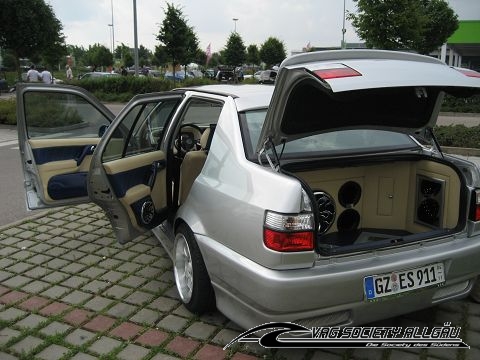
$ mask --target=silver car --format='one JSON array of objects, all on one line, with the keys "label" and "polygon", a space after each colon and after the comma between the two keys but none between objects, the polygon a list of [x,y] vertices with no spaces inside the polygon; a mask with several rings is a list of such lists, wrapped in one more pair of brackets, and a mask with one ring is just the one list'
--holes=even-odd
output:
[{"label": "silver car", "polygon": [[480,173],[472,163],[443,154],[432,131],[445,93],[464,97],[480,91],[480,81],[431,58],[407,53],[366,50],[307,53],[289,58],[281,65],[275,86],[247,85],[216,85],[135,96],[117,117],[84,90],[69,86],[21,85],[17,90],[20,147],[28,207],[33,209],[93,201],[104,210],[120,243],[126,242],[151,229],[173,260],[175,280],[181,299],[188,309],[198,314],[215,307],[245,329],[269,321],[291,321],[305,325],[352,325],[388,318],[469,295],[480,271]]}]

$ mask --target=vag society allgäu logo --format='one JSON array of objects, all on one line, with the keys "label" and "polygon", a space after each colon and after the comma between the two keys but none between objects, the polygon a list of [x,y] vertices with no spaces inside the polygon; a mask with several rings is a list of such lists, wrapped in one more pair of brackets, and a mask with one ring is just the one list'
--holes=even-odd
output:
[{"label": "vag society allg\u00e4u logo", "polygon": [[236,342],[242,343],[247,342],[256,342],[266,348],[411,348],[471,348],[459,338],[461,327],[453,327],[447,322],[443,326],[430,328],[426,327],[316,327],[308,328],[291,322],[280,322],[278,323],[269,323],[255,327],[239,335],[223,348],[226,349]]}]

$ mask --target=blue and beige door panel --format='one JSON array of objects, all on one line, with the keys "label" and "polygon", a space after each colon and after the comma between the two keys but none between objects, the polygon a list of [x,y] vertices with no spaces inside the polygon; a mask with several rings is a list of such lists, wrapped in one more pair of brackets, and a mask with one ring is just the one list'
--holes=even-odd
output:
[{"label": "blue and beige door panel", "polygon": [[103,166],[111,187],[115,195],[127,212],[132,224],[138,229],[151,228],[158,225],[157,217],[161,216],[161,212],[166,210],[166,182],[165,159],[165,153],[159,150],[119,159],[103,163]]},{"label": "blue and beige door panel", "polygon": [[43,194],[42,199],[46,204],[52,204],[59,200],[80,198],[84,198],[88,196],[86,179],[89,169],[93,153],[100,139],[101,138],[79,138],[77,139],[32,139],[28,140],[31,148],[33,158],[37,167]]}]

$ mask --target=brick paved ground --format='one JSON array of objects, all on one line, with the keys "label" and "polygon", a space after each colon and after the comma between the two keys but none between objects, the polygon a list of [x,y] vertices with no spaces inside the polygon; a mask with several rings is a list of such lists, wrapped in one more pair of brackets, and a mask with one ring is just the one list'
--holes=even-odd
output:
[{"label": "brick paved ground", "polygon": [[0,360],[23,359],[67,360],[112,359],[165,360],[178,358],[247,360],[256,358],[273,359],[303,359],[326,360],[357,359],[399,360],[404,359],[447,359],[472,360],[480,358],[480,306],[467,300],[455,302],[407,316],[386,321],[382,324],[388,326],[444,324],[445,320],[462,327],[462,338],[471,346],[471,350],[375,350],[367,349],[289,350],[267,351],[256,344],[237,345],[224,352],[223,347],[242,331],[217,311],[198,317],[190,313],[180,302],[174,285],[171,260],[150,234],[123,246],[117,244],[109,224],[98,207],[91,205],[81,205],[74,207],[67,207],[0,228]]}]

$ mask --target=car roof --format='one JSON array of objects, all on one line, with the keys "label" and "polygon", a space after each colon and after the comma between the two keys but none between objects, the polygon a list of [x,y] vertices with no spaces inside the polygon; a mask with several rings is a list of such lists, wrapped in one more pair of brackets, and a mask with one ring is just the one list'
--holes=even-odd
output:
[{"label": "car roof", "polygon": [[246,110],[260,108],[264,108],[268,107],[275,86],[251,84],[239,85],[227,85],[229,84],[222,85],[205,85],[194,89],[196,90],[226,96],[231,96],[235,101],[237,107],[237,111],[241,112]]}]

